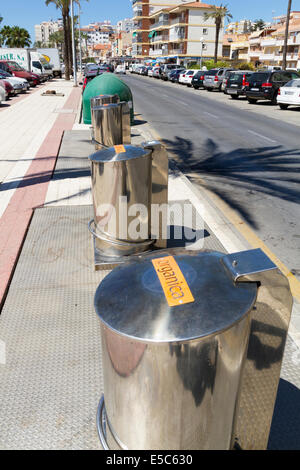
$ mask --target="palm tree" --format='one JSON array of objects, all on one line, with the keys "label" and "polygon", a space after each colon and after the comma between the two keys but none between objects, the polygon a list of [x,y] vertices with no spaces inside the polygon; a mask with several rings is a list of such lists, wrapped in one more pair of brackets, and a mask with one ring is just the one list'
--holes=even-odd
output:
[{"label": "palm tree", "polygon": [[209,13],[204,13],[204,19],[205,21],[209,19],[214,19],[216,27],[215,48],[214,62],[216,63],[218,59],[218,54],[219,36],[221,28],[225,19],[230,20],[228,19],[232,19],[232,16],[228,9],[228,6],[226,5],[221,4],[218,8],[218,6],[212,6],[212,11]]},{"label": "palm tree", "polygon": [[4,39],[5,45],[7,47],[12,48],[14,47],[19,48],[30,47],[31,43],[30,36],[29,32],[25,29],[17,26],[9,27],[11,26],[4,26],[1,31],[2,38]]},{"label": "palm tree", "polygon": [[289,28],[290,16],[292,5],[292,0],[288,0],[288,5],[286,23],[285,36],[284,40],[283,53],[283,59],[282,66],[283,70],[285,70],[287,65],[287,50],[288,42]]},{"label": "palm tree", "polygon": [[64,43],[64,53],[65,75],[65,79],[70,81],[70,73],[71,69],[70,64],[72,54],[70,58],[70,48],[71,36],[69,27],[70,7],[70,0],[45,0],[46,5],[53,4],[61,11],[63,21]]},{"label": "palm tree", "polygon": [[252,28],[252,31],[260,31],[264,29],[266,25],[265,24],[265,23],[263,19],[257,19],[257,21],[256,19]]}]

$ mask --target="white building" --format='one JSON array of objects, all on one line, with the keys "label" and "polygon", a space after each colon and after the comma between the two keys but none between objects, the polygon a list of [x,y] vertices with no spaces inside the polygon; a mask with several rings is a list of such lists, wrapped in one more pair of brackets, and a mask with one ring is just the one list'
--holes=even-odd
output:
[{"label": "white building", "polygon": [[123,31],[127,33],[131,32],[134,28],[134,24],[133,19],[126,18],[122,20],[120,20],[117,24],[117,31],[119,34],[122,30]]},{"label": "white building", "polygon": [[35,32],[35,42],[40,42],[46,45],[48,45],[50,35],[58,31],[63,27],[63,23],[61,19],[56,20],[58,21],[45,21],[39,24],[34,26]]}]

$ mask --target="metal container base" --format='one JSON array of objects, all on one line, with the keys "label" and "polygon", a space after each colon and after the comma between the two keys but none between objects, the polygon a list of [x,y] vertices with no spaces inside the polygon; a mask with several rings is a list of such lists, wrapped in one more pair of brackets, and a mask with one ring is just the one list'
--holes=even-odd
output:
[{"label": "metal container base", "polygon": [[[154,251],[160,250],[153,245],[154,240],[152,240],[147,243],[149,249],[143,249],[134,253],[130,253],[122,255],[121,254],[113,256],[112,255],[108,255],[97,247],[97,241],[99,238],[93,229],[91,229],[91,225],[95,222],[92,219],[89,223],[89,230],[93,237],[94,262],[95,270],[105,270],[112,269],[122,264],[143,254],[148,254]],[[137,251],[138,244],[136,244],[136,249]],[[140,247],[142,248],[142,243]],[[134,244],[131,245],[134,247]]]},{"label": "metal container base", "polygon": [[96,422],[98,435],[102,446],[104,450],[129,450],[122,443],[118,441],[118,440],[112,431],[110,427],[106,412],[105,406],[104,395],[102,395],[98,406],[97,413]]}]

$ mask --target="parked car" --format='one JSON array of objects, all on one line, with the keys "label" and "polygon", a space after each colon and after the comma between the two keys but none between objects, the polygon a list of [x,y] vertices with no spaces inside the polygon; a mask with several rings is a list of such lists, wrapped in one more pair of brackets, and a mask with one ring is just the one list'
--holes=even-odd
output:
[{"label": "parked car", "polygon": [[231,70],[227,70],[224,75],[224,77],[222,81],[221,87],[221,91],[222,91],[226,94],[227,94],[226,90],[226,86],[228,78],[233,71]]},{"label": "parked car", "polygon": [[79,83],[83,85],[82,92],[83,93],[88,83],[96,77],[106,72],[106,69],[102,69],[99,67],[97,68],[93,68],[91,69],[87,72],[86,73],[83,83]]},{"label": "parked car", "polygon": [[160,67],[154,67],[153,72],[153,77],[156,78],[160,78],[160,72],[161,74],[160,69]]},{"label": "parked car", "polygon": [[249,103],[253,104],[260,100],[269,100],[272,104],[276,104],[277,100],[278,90],[291,80],[300,78],[300,75],[296,72],[288,71],[284,71],[277,71],[257,72],[253,73],[249,79],[249,83],[245,90],[247,98]]},{"label": "parked car", "polygon": [[41,83],[40,76],[39,76],[32,72],[28,72],[15,62],[14,61],[4,60],[0,60],[0,69],[4,70],[5,71],[18,78],[23,78],[27,80],[29,82],[30,86],[35,87],[35,86],[40,84]]},{"label": "parked car", "polygon": [[178,82],[182,84],[186,85],[190,87],[192,86],[192,80],[193,76],[197,73],[197,70],[190,70],[182,72],[179,76],[179,78]]},{"label": "parked car", "polygon": [[168,73],[173,70],[178,69],[178,64],[165,64],[161,66],[161,79],[165,81],[169,80],[168,79]]},{"label": "parked car", "polygon": [[235,72],[230,72],[228,79],[227,78],[224,92],[229,95],[230,95],[232,99],[238,99],[240,95],[241,96],[245,96],[245,90],[247,85],[248,87],[250,77],[252,76],[254,72],[250,71],[233,71]]},{"label": "parked car", "polygon": [[149,67],[148,72],[148,77],[153,77],[153,75],[154,67]]},{"label": "parked car", "polygon": [[140,67],[139,70],[139,74],[142,75],[146,76],[148,72],[147,66],[142,66],[144,67]]},{"label": "parked car", "polygon": [[2,70],[0,70],[0,78],[8,81],[14,88],[16,93],[26,92],[29,88],[29,84],[26,79],[25,79],[14,77],[10,74]]},{"label": "parked car", "polygon": [[203,83],[205,76],[205,74],[209,73],[208,71],[204,71],[198,70],[194,76],[193,75],[192,81],[192,85],[194,88],[195,89],[199,89],[200,87],[204,87]]},{"label": "parked car", "polygon": [[1,80],[0,78],[0,86],[1,86],[5,89],[7,98],[8,100],[8,97],[16,95],[13,87],[7,80]]},{"label": "parked car", "polygon": [[0,84],[0,106],[1,104],[1,103],[7,100],[7,94],[4,87]]},{"label": "parked car", "polygon": [[231,68],[221,68],[217,69],[211,69],[208,74],[205,75],[203,83],[204,87],[207,91],[211,91],[216,90],[221,91],[222,83],[224,78],[227,71],[232,71],[235,69]]},{"label": "parked car", "polygon": [[285,110],[290,106],[300,106],[300,78],[298,78],[290,81],[278,90],[277,98],[277,102],[279,105],[281,109]]},{"label": "parked car", "polygon": [[126,74],[126,70],[125,65],[121,65],[121,64],[117,66],[115,70],[115,73],[118,74]]},{"label": "parked car", "polygon": [[178,82],[179,74],[185,71],[186,69],[183,67],[181,67],[170,71],[168,74],[168,80],[172,82],[173,83]]}]

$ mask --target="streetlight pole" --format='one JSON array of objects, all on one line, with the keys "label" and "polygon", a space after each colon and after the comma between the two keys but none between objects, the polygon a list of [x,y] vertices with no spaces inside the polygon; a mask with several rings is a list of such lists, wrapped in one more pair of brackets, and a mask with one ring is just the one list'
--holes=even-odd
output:
[{"label": "streetlight pole", "polygon": [[203,47],[204,39],[202,36],[200,39],[200,70],[202,70],[202,66],[203,54]]},{"label": "streetlight pole", "polygon": [[73,65],[73,70],[74,86],[77,87],[77,78],[76,59],[75,39],[74,24],[74,5],[73,1],[75,0],[71,0],[71,17],[72,37],[72,45]]},{"label": "streetlight pole", "polygon": [[79,46],[80,64],[80,73],[82,73],[82,55],[81,38],[81,23],[80,18],[81,12],[80,3],[78,3],[78,13],[79,31]]}]

